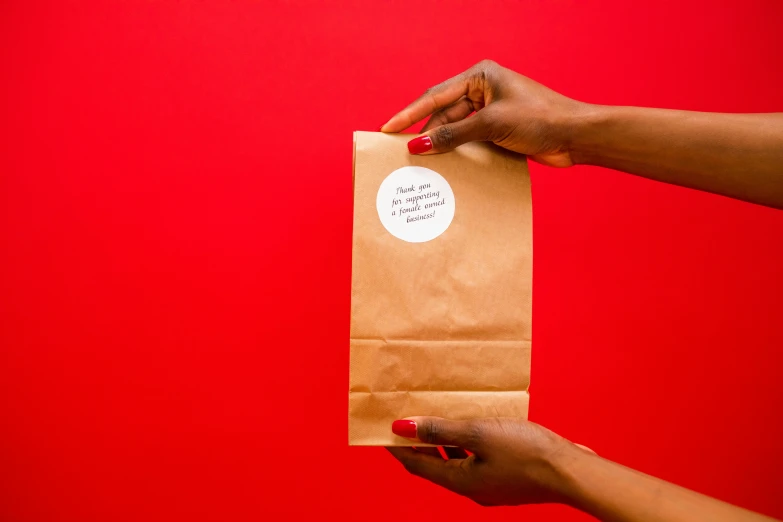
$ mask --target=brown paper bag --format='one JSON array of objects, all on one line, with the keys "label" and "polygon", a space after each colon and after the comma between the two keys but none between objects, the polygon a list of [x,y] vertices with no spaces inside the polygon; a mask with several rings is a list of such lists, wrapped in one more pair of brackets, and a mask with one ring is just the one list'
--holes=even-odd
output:
[{"label": "brown paper bag", "polygon": [[494,416],[527,416],[531,333],[532,239],[530,181],[525,158],[485,143],[470,143],[444,155],[410,156],[405,145],[412,136],[365,132],[354,133],[354,215],[350,346],[349,445],[411,446],[411,442],[390,432],[392,421],[417,414],[460,419]]}]

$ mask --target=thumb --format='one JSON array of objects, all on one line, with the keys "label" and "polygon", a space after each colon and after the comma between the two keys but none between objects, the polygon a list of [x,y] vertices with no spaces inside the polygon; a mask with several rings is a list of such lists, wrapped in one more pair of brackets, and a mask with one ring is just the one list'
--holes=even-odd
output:
[{"label": "thumb", "polygon": [[455,446],[463,448],[477,454],[481,453],[482,447],[482,431],[481,426],[477,421],[459,420],[450,420],[437,417],[411,417],[395,421],[392,425],[392,430],[396,435],[434,445],[447,446]]},{"label": "thumb", "polygon": [[447,152],[465,143],[472,141],[483,141],[488,139],[489,132],[480,113],[456,122],[443,125],[430,130],[424,134],[408,142],[408,149],[411,154],[426,154]]}]

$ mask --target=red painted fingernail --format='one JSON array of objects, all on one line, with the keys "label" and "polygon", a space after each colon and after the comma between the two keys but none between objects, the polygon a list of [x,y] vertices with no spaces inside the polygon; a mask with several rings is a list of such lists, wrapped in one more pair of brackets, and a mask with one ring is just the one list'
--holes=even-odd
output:
[{"label": "red painted fingernail", "polygon": [[416,425],[414,421],[408,420],[395,420],[392,425],[392,429],[393,433],[399,436],[407,438],[416,439]]},{"label": "red painted fingernail", "polygon": [[433,148],[431,139],[427,136],[420,136],[408,142],[407,146],[411,154],[420,154],[428,151]]}]

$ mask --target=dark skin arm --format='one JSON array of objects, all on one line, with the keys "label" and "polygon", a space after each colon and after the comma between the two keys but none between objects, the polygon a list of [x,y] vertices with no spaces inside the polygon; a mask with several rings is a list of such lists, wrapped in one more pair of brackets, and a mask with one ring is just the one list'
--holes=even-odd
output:
[{"label": "dark skin arm", "polygon": [[[586,164],[608,167],[653,179],[783,209],[783,114],[720,114],[627,107],[598,106],[572,100],[489,60],[432,88],[381,127],[382,132],[400,132],[431,115],[420,136],[408,143],[412,154],[445,153],[468,141],[490,141],[554,168]],[[547,502],[565,503],[607,521],[750,521],[771,519],[688,490],[608,461],[536,424],[520,419],[486,419],[454,421],[429,417],[413,417],[399,435],[430,444],[447,446],[448,461],[432,448],[388,448],[408,471],[485,505],[512,505]]]},{"label": "dark skin arm", "polygon": [[[425,443],[452,446],[449,460],[444,460],[436,452],[397,447],[388,449],[405,467],[409,472],[469,498],[482,505],[489,506],[556,502],[570,505],[605,521],[620,522],[661,522],[710,521],[715,522],[768,521],[772,519],[714,499],[633,470],[602,458],[591,451],[575,444],[534,423],[515,418],[494,418],[458,421],[429,417],[411,417],[416,433],[397,433]],[[461,452],[457,448],[468,449],[473,455]]]},{"label": "dark skin arm", "polygon": [[718,194],[783,210],[783,113],[765,114],[724,114],[630,107],[613,107],[588,104],[565,97],[530,79],[490,61],[485,61],[432,88],[381,127],[382,132],[398,132],[431,115],[420,136],[412,141],[412,152],[427,154],[446,152],[468,141],[490,141],[550,166],[567,167],[577,164],[604,166],[656,180]]}]

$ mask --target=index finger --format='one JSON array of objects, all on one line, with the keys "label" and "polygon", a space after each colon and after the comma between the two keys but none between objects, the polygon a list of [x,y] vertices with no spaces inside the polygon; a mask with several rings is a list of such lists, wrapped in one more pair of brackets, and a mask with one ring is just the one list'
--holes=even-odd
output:
[{"label": "index finger", "polygon": [[404,109],[395,115],[379,129],[383,132],[399,132],[404,130],[435,112],[455,102],[468,93],[469,83],[468,70],[427,90],[417,99]]}]

